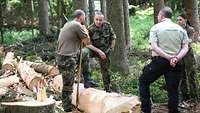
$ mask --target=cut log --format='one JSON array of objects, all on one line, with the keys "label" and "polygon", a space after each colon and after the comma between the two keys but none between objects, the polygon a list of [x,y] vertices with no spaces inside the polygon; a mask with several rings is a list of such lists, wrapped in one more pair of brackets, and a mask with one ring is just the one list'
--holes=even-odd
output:
[{"label": "cut log", "polygon": [[0,96],[6,94],[6,91],[7,93],[9,89],[6,87],[1,87],[0,90]]},{"label": "cut log", "polygon": [[58,68],[57,68],[53,66],[42,63],[38,63],[27,61],[24,62],[30,66],[30,67],[34,68],[34,69],[36,72],[51,76],[54,76],[59,74],[59,72]]},{"label": "cut log", "polygon": [[5,48],[2,46],[0,46],[0,57],[3,57],[5,53]]},{"label": "cut log", "polygon": [[20,102],[2,102],[1,105],[3,108],[1,109],[1,113],[55,113],[55,100],[49,99],[43,102],[34,101]]},{"label": "cut log", "polygon": [[2,67],[4,70],[13,70],[15,66],[14,65],[14,53],[12,52],[8,52],[6,55],[6,56],[3,62]]},{"label": "cut log", "polygon": [[9,76],[5,78],[0,79],[0,88],[7,87],[12,85],[16,83],[19,83],[20,78],[18,77],[16,76],[18,75],[11,75],[13,76]]},{"label": "cut log", "polygon": [[[130,96],[132,97],[125,96],[115,93],[108,93],[104,91],[99,90],[92,88],[84,89],[83,84],[80,84],[79,89],[79,103],[78,103],[81,110],[82,110],[86,113],[125,113],[140,113],[140,102],[137,96]],[[75,106],[76,104],[76,92],[77,88],[75,84],[72,96],[73,97],[72,102]]]},{"label": "cut log", "polygon": [[62,75],[58,75],[53,78],[52,88],[57,92],[61,92],[63,87],[63,84]]},{"label": "cut log", "polygon": [[37,88],[37,86],[40,80],[42,80],[42,75],[34,71],[34,69],[33,69],[28,65],[26,63],[22,63],[20,62],[17,67],[17,69],[21,77],[25,82],[28,87],[29,88],[35,92],[36,92],[38,91],[34,88]]}]

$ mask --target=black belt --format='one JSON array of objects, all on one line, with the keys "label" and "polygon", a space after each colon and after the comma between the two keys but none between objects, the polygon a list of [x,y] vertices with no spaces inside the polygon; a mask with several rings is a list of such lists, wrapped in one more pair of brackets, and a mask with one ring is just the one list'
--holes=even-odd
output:
[{"label": "black belt", "polygon": [[150,59],[161,59],[163,57],[158,56],[154,56]]}]

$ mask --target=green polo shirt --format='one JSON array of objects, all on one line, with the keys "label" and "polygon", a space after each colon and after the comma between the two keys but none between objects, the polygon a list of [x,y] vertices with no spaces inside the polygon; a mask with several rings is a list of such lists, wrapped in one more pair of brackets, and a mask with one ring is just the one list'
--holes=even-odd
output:
[{"label": "green polo shirt", "polygon": [[[170,55],[177,55],[181,49],[182,44],[183,44],[189,41],[188,38],[186,31],[183,28],[176,24],[171,21],[170,19],[166,18],[159,23],[155,25],[151,28],[150,33],[149,43],[156,42],[161,49],[166,53]],[[152,52],[152,56],[159,56],[158,54],[153,51]]]}]

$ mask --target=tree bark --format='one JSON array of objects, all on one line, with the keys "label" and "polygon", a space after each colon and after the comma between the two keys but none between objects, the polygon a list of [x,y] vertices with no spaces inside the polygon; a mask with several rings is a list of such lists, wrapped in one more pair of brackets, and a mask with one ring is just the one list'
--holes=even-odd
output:
[{"label": "tree bark", "polygon": [[22,63],[20,62],[17,67],[17,69],[21,77],[24,81],[28,87],[29,88],[35,92],[37,92],[36,88],[38,85],[39,81],[43,80],[42,79],[42,75],[38,73],[35,72],[34,69],[30,68],[26,63]]},{"label": "tree bark", "polygon": [[[80,109],[87,113],[127,113],[131,111],[131,112],[136,113],[140,113],[140,105],[139,98],[136,96],[127,97],[116,93],[107,93],[104,91],[92,88],[87,88],[86,90],[83,86],[83,84],[80,84],[79,91],[79,105]],[[72,100],[72,104],[77,105],[75,104],[77,89],[77,85],[75,84],[73,88]],[[91,107],[92,106],[94,107]]]},{"label": "tree bark", "polygon": [[45,75],[51,76],[55,76],[59,74],[59,72],[58,68],[57,68],[53,66],[42,63],[38,63],[27,61],[23,62],[25,63],[35,70],[36,72],[41,73]]},{"label": "tree bark", "polygon": [[0,6],[0,27],[1,39],[1,43],[5,42],[4,41],[3,32],[3,28],[2,30],[3,26],[3,13],[2,15],[3,7],[3,3],[1,1]]},{"label": "tree bark", "polygon": [[2,110],[1,108],[1,112],[4,113],[55,113],[55,109],[54,111],[55,105],[55,101],[53,100],[48,100],[44,102],[31,101],[25,102],[5,102],[1,103],[1,104],[3,108]]},{"label": "tree bark", "polygon": [[164,6],[164,0],[154,0],[154,22],[155,24],[158,23],[157,16],[161,8],[162,9]]},{"label": "tree bark", "polygon": [[49,32],[50,27],[48,26],[50,26],[49,23],[48,8],[48,0],[39,0],[39,23],[40,33],[45,36],[47,36]]},{"label": "tree bark", "polygon": [[2,65],[2,69],[7,70],[13,71],[11,70],[13,70],[15,66],[14,63],[14,53],[13,52],[9,52],[7,53]]},{"label": "tree bark", "polygon": [[16,83],[19,83],[19,79],[21,78],[17,77],[17,75],[13,75],[8,77],[2,78],[0,80],[0,88],[7,87],[8,87]]},{"label": "tree bark", "polygon": [[74,10],[79,9],[81,9],[85,12],[86,16],[86,20],[85,24],[88,25],[89,24],[88,21],[88,0],[73,0],[73,8]]},{"label": "tree bark", "polygon": [[107,13],[106,4],[106,0],[100,0],[101,7],[101,11],[104,15],[105,16],[105,20],[107,20]]},{"label": "tree bark", "polygon": [[89,0],[89,24],[92,24],[93,22],[93,20],[95,12],[95,7],[94,0]]},{"label": "tree bark", "polygon": [[125,39],[124,22],[123,5],[123,0],[119,0],[117,3],[115,0],[108,0],[107,3],[107,13],[108,19],[111,23],[111,25],[112,25],[117,37],[116,42],[115,50],[114,51],[111,58],[111,67],[112,71],[117,72],[119,72],[121,74],[128,74],[129,72],[128,64],[127,53],[125,45]]},{"label": "tree bark", "polygon": [[129,14],[129,10],[128,6],[129,6],[128,0],[123,0],[123,4],[124,16],[124,24],[125,28],[124,26],[125,30],[125,38],[126,46],[127,50],[130,50],[132,47],[132,43],[130,33],[130,21],[129,17],[130,19]]},{"label": "tree bark", "polygon": [[[185,10],[187,15],[187,19],[188,19],[191,25],[192,26],[193,26],[196,32],[199,32],[199,24],[198,9],[198,1],[196,0],[184,0]],[[197,36],[196,39],[197,41]]]}]

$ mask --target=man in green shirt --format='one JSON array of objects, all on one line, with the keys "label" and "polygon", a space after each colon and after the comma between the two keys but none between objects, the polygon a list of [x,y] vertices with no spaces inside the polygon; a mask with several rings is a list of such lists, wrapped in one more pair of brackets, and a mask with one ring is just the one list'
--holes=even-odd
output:
[{"label": "man in green shirt", "polygon": [[153,26],[150,31],[150,36],[149,41],[152,52],[152,58],[151,62],[144,67],[143,72],[140,77],[139,80],[139,88],[141,103],[141,109],[143,113],[151,113],[150,88],[149,88],[152,83],[157,80],[160,76],[164,75],[167,88],[168,96],[168,105],[169,113],[179,113],[178,108],[178,88],[180,80],[181,69],[181,65],[179,61],[184,57],[188,50],[188,38],[187,34],[183,28],[176,24],[171,21],[172,12],[171,8],[167,7],[164,7],[164,8],[160,10],[157,18],[159,23]]}]

